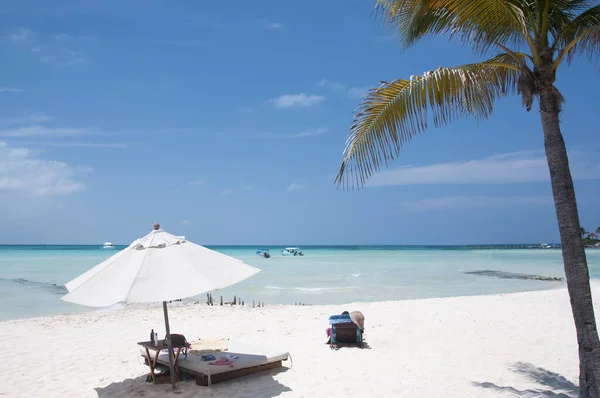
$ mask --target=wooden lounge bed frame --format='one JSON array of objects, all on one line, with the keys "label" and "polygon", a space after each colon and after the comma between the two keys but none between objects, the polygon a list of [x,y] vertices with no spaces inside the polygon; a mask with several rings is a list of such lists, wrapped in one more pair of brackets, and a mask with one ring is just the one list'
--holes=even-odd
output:
[{"label": "wooden lounge bed frame", "polygon": [[260,365],[253,366],[245,368],[235,369],[225,372],[211,375],[207,375],[190,369],[180,368],[180,372],[189,374],[195,377],[196,384],[200,386],[209,386],[209,385],[238,378],[260,372],[283,367],[282,360],[273,362],[270,362]]},{"label": "wooden lounge bed frame", "polygon": [[[283,366],[283,362],[289,358],[289,353],[275,350],[255,347],[242,343],[232,342],[229,346],[227,351],[211,353],[217,358],[224,355],[229,356],[233,355],[239,357],[232,363],[233,366],[223,365],[225,366],[210,365],[210,362],[202,361],[200,355],[189,352],[186,358],[180,357],[178,363],[180,373],[190,375],[194,377],[197,385],[202,386],[209,386],[213,384],[245,376],[264,371],[280,368]],[[168,366],[168,354],[165,352],[159,355],[158,362],[160,364]],[[209,352],[203,351],[203,355],[209,354]]]}]

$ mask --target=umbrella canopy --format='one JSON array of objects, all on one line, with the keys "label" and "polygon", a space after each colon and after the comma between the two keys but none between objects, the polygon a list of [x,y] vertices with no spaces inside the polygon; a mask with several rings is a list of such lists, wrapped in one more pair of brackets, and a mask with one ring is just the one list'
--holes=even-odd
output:
[{"label": "umbrella canopy", "polygon": [[183,237],[172,235],[158,228],[144,237],[135,241],[129,246],[78,277],[67,283],[66,287],[69,292],[62,300],[78,304],[95,307],[104,307],[120,302],[126,303],[168,301],[189,297],[235,284],[261,271],[245,264],[240,260],[206,248],[188,241]]},{"label": "umbrella canopy", "polygon": [[156,223],[153,231],[142,238],[135,241],[127,248],[117,253],[65,285],[69,293],[60,298],[65,301],[86,306],[99,307],[109,306],[121,302],[129,303],[142,302],[163,302],[167,342],[168,346],[172,384],[175,389],[173,357],[167,308],[167,301],[189,297],[235,284],[259,272],[259,269],[245,264],[240,260],[187,241],[184,237],[170,234],[162,230]]}]

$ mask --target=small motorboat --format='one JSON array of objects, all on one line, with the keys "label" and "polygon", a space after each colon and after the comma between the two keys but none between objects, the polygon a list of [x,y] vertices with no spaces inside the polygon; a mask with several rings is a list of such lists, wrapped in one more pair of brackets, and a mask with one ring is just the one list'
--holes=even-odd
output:
[{"label": "small motorboat", "polygon": [[302,251],[299,250],[301,249],[294,247],[289,247],[282,250],[281,251],[282,255],[285,256],[302,256],[304,255]]},{"label": "small motorboat", "polygon": [[115,247],[111,242],[105,242],[103,246],[102,245],[102,249],[113,250],[111,249],[116,249],[116,245]]},{"label": "small motorboat", "polygon": [[261,248],[256,251],[256,255],[265,258],[270,258],[271,256],[271,255],[268,248]]},{"label": "small motorboat", "polygon": [[540,246],[541,249],[549,249],[553,248],[553,246],[549,244],[545,243],[542,243]]}]

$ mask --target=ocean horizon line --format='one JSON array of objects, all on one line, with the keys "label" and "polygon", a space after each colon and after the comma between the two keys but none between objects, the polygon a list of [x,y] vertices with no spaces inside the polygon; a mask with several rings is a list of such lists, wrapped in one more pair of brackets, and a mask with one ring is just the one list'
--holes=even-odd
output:
[{"label": "ocean horizon line", "polygon": [[[263,244],[213,244],[191,242],[208,247],[242,247],[257,248],[280,247],[321,247],[325,248],[336,247],[344,248],[353,247],[441,247],[491,247],[538,246],[542,243],[537,242],[533,243],[529,242],[523,243],[474,243],[452,244]],[[17,243],[19,244],[0,243],[0,247],[63,247],[67,246],[72,247],[102,247],[102,244],[94,243],[82,244],[60,243]],[[132,243],[113,243],[113,245],[127,247]],[[550,245],[560,245],[560,243],[551,242]]]}]

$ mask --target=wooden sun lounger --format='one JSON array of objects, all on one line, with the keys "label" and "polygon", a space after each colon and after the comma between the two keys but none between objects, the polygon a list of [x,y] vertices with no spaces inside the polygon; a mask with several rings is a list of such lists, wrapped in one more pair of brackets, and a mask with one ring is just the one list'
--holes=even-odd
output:
[{"label": "wooden sun lounger", "polygon": [[[279,368],[283,366],[282,362],[289,358],[289,353],[275,350],[255,347],[239,342],[233,342],[229,346],[227,351],[217,351],[212,354],[217,358],[224,356],[237,356],[238,358],[232,362],[233,366],[223,365],[211,365],[209,361],[202,361],[200,355],[189,352],[186,359],[180,358],[178,362],[179,372],[188,374],[194,377],[197,385],[205,386],[229,380],[264,371]],[[158,364],[168,365],[168,354],[162,353],[158,358]],[[203,356],[210,353],[203,349]]]}]

